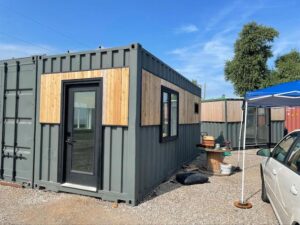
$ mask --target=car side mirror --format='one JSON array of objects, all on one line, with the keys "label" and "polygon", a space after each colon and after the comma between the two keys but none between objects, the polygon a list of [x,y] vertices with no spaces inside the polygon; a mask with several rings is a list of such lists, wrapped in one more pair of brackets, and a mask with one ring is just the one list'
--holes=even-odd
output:
[{"label": "car side mirror", "polygon": [[268,157],[270,157],[271,154],[270,149],[262,149],[258,150],[256,154],[259,156]]}]

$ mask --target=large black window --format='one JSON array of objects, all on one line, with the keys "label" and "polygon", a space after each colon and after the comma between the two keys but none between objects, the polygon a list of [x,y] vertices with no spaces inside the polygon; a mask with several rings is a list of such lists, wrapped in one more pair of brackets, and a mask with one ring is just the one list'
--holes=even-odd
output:
[{"label": "large black window", "polygon": [[161,134],[160,132],[161,141],[167,141],[174,140],[178,135],[178,115],[179,97],[178,92],[162,86],[161,99]]}]

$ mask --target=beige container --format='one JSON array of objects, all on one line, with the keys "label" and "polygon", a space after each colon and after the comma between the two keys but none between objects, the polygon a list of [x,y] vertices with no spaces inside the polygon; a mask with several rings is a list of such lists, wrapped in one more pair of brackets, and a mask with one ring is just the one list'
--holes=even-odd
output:
[{"label": "beige container", "polygon": [[213,136],[203,136],[202,139],[202,145],[206,147],[213,148],[215,145],[215,140]]}]

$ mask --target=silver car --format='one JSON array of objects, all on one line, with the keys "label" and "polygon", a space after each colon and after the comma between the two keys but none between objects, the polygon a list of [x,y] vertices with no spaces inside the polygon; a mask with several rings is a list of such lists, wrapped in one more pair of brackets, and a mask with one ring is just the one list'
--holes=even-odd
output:
[{"label": "silver car", "polygon": [[268,149],[262,149],[257,152],[257,155],[264,156],[261,165],[262,191],[262,200],[266,202],[270,202],[278,219],[281,224],[300,225],[300,130],[295,130],[287,135],[276,145],[272,151]]}]

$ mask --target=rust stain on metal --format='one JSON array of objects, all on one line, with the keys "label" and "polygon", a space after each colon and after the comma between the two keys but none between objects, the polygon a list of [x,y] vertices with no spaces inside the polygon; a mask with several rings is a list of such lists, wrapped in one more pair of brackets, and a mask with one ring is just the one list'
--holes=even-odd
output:
[{"label": "rust stain on metal", "polygon": [[0,185],[4,186],[8,186],[16,188],[22,188],[22,185],[16,183],[12,183],[3,181],[0,181]]}]

